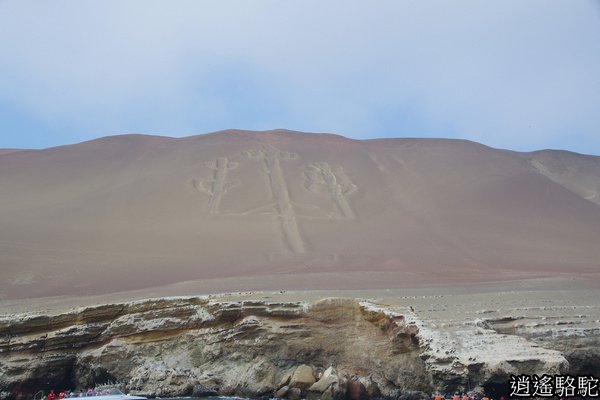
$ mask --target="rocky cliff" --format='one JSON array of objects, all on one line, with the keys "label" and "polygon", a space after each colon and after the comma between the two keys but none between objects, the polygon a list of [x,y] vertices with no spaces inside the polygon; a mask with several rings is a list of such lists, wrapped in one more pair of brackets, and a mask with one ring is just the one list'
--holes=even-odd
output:
[{"label": "rocky cliff", "polygon": [[510,374],[533,373],[561,373],[569,371],[569,362],[561,352],[527,338],[493,328],[502,321],[473,321],[452,334],[425,323],[411,307],[388,306],[365,300],[329,298],[314,302],[232,300],[217,296],[156,299],[88,307],[53,315],[25,314],[0,316],[0,387],[3,397],[14,397],[18,393],[30,395],[39,389],[85,387],[110,380],[123,382],[127,391],[155,396],[197,395],[214,393],[251,397],[274,396],[286,398],[332,399],[405,398],[437,390],[475,390],[506,382]]}]

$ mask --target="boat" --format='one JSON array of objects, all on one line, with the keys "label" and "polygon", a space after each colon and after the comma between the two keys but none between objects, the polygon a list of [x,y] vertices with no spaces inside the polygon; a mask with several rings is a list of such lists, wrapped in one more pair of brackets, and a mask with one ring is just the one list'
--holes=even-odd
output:
[{"label": "boat", "polygon": [[124,394],[119,388],[113,386],[106,388],[97,387],[93,395],[84,397],[90,397],[99,400],[147,400],[147,397],[137,396],[133,396],[128,394]]},{"label": "boat", "polygon": [[[81,392],[81,394],[76,394],[72,396],[67,395],[64,399],[84,399],[88,398],[96,400],[147,400],[147,397],[129,395],[124,393],[119,389],[118,385],[111,384],[109,385],[98,385],[95,389],[88,392]],[[44,391],[39,391],[34,396],[34,400],[42,400],[45,396]],[[59,399],[58,394],[56,399]]]}]

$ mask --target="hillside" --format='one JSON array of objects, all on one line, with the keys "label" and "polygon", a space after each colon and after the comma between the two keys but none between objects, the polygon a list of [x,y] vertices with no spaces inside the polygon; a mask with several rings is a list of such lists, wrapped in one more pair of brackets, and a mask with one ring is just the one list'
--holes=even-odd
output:
[{"label": "hillside", "polygon": [[402,287],[420,285],[460,284],[538,277],[578,277],[598,282],[600,271],[600,158],[559,151],[523,153],[495,149],[467,141],[436,139],[389,139],[358,141],[339,136],[282,131],[252,132],[234,130],[184,138],[131,135],[107,137],[87,142],[41,150],[0,152],[0,299],[109,293],[193,281],[221,291],[246,289]]}]

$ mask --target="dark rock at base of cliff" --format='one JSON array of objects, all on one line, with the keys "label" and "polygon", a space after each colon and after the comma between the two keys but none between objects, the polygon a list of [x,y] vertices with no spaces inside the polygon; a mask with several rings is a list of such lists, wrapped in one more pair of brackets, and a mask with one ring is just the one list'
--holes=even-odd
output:
[{"label": "dark rock at base of cliff", "polygon": [[368,400],[368,395],[366,389],[360,380],[358,376],[354,376],[347,382],[347,400]]},{"label": "dark rock at base of cliff", "polygon": [[362,376],[358,378],[358,379],[365,389],[367,397],[367,398],[372,399],[380,398],[381,396],[381,392],[377,383],[373,380],[371,376],[365,377]]},{"label": "dark rock at base of cliff", "polygon": [[276,394],[274,394],[276,398],[285,398],[289,390],[289,387],[287,386],[283,386],[274,393]]},{"label": "dark rock at base of cliff", "polygon": [[600,350],[592,350],[590,349],[585,351],[576,351],[565,354],[565,357],[569,363],[569,374],[574,375],[587,375],[600,376]]},{"label": "dark rock at base of cliff", "polygon": [[[333,367],[329,367],[324,371],[319,380],[312,385],[308,390],[307,399],[310,400],[316,400],[320,399],[324,400],[328,397],[334,398],[334,395],[340,392],[339,378],[337,372]],[[340,396],[335,396],[337,398]]]},{"label": "dark rock at base of cliff", "polygon": [[399,400],[429,400],[431,396],[426,393],[419,391],[407,391],[403,393],[396,399]]},{"label": "dark rock at base of cliff", "polygon": [[301,397],[301,389],[297,388],[290,388],[287,394],[287,399],[290,400],[299,400]]},{"label": "dark rock at base of cliff", "polygon": [[200,384],[196,385],[194,385],[192,393],[193,398],[194,397],[203,397],[214,396],[218,396],[219,394],[216,390],[212,389]]}]

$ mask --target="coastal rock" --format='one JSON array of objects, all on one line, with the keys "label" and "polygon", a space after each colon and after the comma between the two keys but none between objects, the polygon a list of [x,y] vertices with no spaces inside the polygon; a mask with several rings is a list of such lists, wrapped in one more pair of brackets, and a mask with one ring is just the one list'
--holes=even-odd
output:
[{"label": "coastal rock", "polygon": [[290,400],[297,400],[301,399],[301,390],[298,388],[290,388],[287,394],[287,399]]},{"label": "coastal rock", "polygon": [[281,377],[278,386],[278,388],[289,385],[293,372],[294,374],[294,369],[291,369],[284,372]]},{"label": "coastal rock", "polygon": [[195,397],[201,397],[216,396],[219,394],[216,390],[212,389],[200,384],[193,386],[192,396]]},{"label": "coastal rock", "polygon": [[312,368],[307,365],[299,365],[291,376],[289,387],[294,388],[298,388],[302,391],[302,395],[304,396],[308,388],[315,383],[315,380]]},{"label": "coastal rock", "polygon": [[290,386],[284,386],[280,388],[275,392],[275,397],[278,398],[285,398],[290,388],[288,387]]},{"label": "coastal rock", "polygon": [[316,382],[310,386],[309,391],[314,392],[322,393],[335,385],[337,386],[339,382],[339,378],[336,371],[333,367],[328,367],[323,373],[320,379]]},{"label": "coastal rock", "polygon": [[239,393],[253,398],[264,396],[272,393],[274,389],[274,379],[275,373],[273,365],[265,359],[258,359],[240,376],[240,380],[245,383]]},{"label": "coastal rock", "polygon": [[397,400],[430,400],[431,396],[426,393],[418,391],[407,391],[398,396]]},{"label": "coastal rock", "polygon": [[339,384],[339,378],[337,372],[333,367],[329,367],[324,371],[319,380],[309,387],[307,395],[307,400],[330,400],[341,397],[342,393],[340,393]]},{"label": "coastal rock", "polygon": [[358,376],[354,376],[347,382],[347,396],[348,400],[367,400],[368,398],[366,389],[360,380]]},{"label": "coastal rock", "polygon": [[[312,400],[363,400],[375,398],[396,399],[400,395],[411,399],[436,390],[459,391],[508,381],[508,374],[529,374],[560,373],[568,371],[569,364],[560,351],[552,349],[549,345],[562,346],[560,339],[553,342],[535,331],[528,337],[501,333],[506,321],[474,321],[457,329],[440,329],[410,308],[392,307],[365,300],[329,298],[314,303],[236,300],[202,297],[178,297],[83,308],[53,315],[20,314],[0,316],[0,389],[4,397],[15,398],[19,392],[27,396],[48,386],[76,389],[110,381],[122,381],[127,391],[154,396],[203,396],[215,394],[258,398],[273,395],[291,400],[306,397]],[[569,353],[570,360],[581,361],[579,372],[596,373],[595,357],[581,357],[581,353]],[[592,331],[579,341],[582,351],[597,348]]]},{"label": "coastal rock", "polygon": [[381,392],[377,384],[371,377],[372,376],[366,377],[360,376],[358,380],[366,392],[367,398],[373,399],[374,398],[380,398],[381,396]]}]

